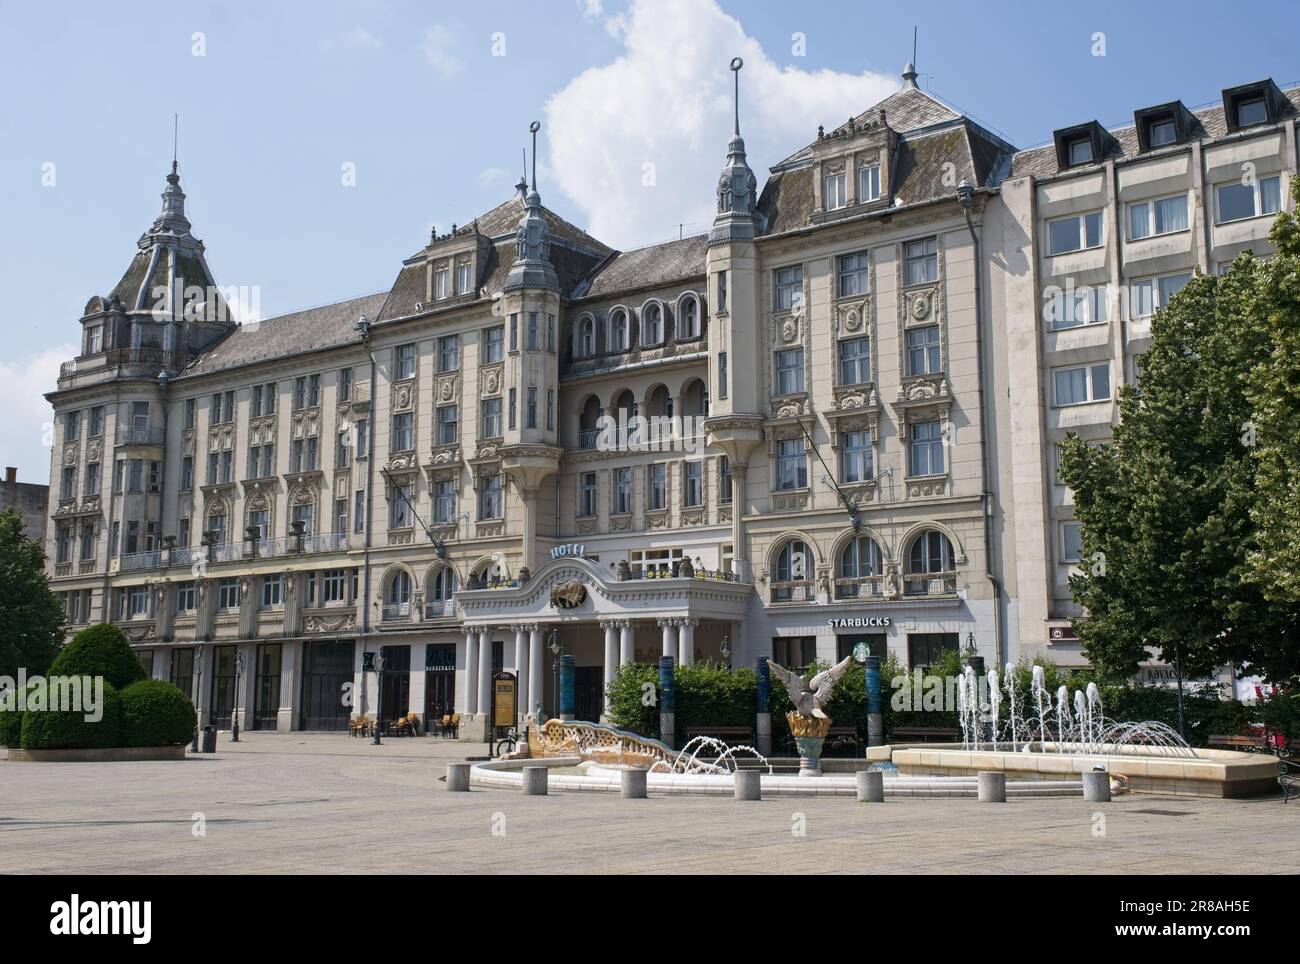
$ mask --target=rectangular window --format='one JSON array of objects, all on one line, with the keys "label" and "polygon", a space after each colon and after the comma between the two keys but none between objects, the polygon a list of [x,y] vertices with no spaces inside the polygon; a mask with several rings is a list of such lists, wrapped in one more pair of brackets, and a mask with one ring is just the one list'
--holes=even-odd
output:
[{"label": "rectangular window", "polygon": [[1072,166],[1091,162],[1094,158],[1093,149],[1091,138],[1085,136],[1076,138],[1067,142],[1068,165]]},{"label": "rectangular window", "polygon": [[784,490],[803,488],[807,487],[807,461],[805,451],[805,440],[801,438],[779,440],[777,446],[777,489]]},{"label": "rectangular window", "polygon": [[501,407],[502,403],[500,397],[492,399],[485,399],[482,403],[481,415],[482,435],[491,438],[503,436]]},{"label": "rectangular window", "polygon": [[356,433],[354,458],[362,458],[368,456],[369,450],[368,445],[369,441],[368,436],[368,419],[358,419],[355,423]]},{"label": "rectangular window", "polygon": [[509,428],[512,432],[517,426],[517,389],[512,386],[509,391],[508,418]]},{"label": "rectangular window", "polygon": [[100,484],[100,463],[97,462],[87,463],[85,479],[85,492],[86,496],[94,496],[99,494]]},{"label": "rectangular window", "polygon": [[859,168],[858,183],[858,203],[864,203],[879,199],[881,191],[880,174],[880,165],[875,165]]},{"label": "rectangular window", "polygon": [[315,407],[319,405],[320,395],[320,374],[311,374],[307,380],[307,403],[308,407]]},{"label": "rectangular window", "polygon": [[178,613],[193,611],[196,607],[196,587],[193,581],[178,583],[176,591],[176,609]]},{"label": "rectangular window", "polygon": [[905,336],[907,355],[907,372],[909,376],[930,375],[942,372],[940,338],[940,330],[938,325],[933,325],[908,329]]},{"label": "rectangular window", "polygon": [[597,492],[597,477],[595,472],[586,472],[581,475],[579,506],[579,517],[591,517],[597,514],[596,504]]},{"label": "rectangular window", "polygon": [[509,318],[509,350],[513,352],[518,349],[518,313],[512,313]]},{"label": "rectangular window", "polygon": [[186,456],[182,457],[180,491],[192,491],[194,482],[194,465],[193,456]]},{"label": "rectangular window", "polygon": [[1239,100],[1236,105],[1236,118],[1238,127],[1244,127],[1266,122],[1268,118],[1267,108],[1263,97]]},{"label": "rectangular window", "polygon": [[342,468],[347,467],[350,463],[351,446],[350,445],[350,433],[348,429],[344,429],[339,431],[336,437],[336,468]]},{"label": "rectangular window", "polygon": [[539,350],[539,325],[538,312],[529,312],[527,326],[527,341],[526,346],[528,351],[535,351]]},{"label": "rectangular window", "polygon": [[447,372],[459,370],[460,365],[460,340],[459,335],[447,335],[438,339],[438,372]]},{"label": "rectangular window", "polygon": [[275,413],[277,404],[278,384],[275,382],[269,382],[264,385],[263,401],[264,413],[268,415]]},{"label": "rectangular window", "polygon": [[392,425],[392,437],[390,450],[395,452],[410,451],[414,449],[414,439],[413,412],[406,412],[394,414]]},{"label": "rectangular window", "polygon": [[1061,525],[1061,544],[1062,552],[1061,561],[1068,564],[1079,563],[1082,553],[1082,525],[1077,522],[1066,522]]},{"label": "rectangular window", "polygon": [[284,574],[262,576],[262,592],[261,605],[263,609],[273,609],[282,607],[284,602]]},{"label": "rectangular window", "polygon": [[499,519],[503,516],[502,477],[498,474],[481,476],[479,487],[479,518],[483,520]]},{"label": "rectangular window", "polygon": [[456,499],[456,490],[454,481],[444,479],[435,482],[433,493],[434,507],[434,522],[449,523],[455,519]]},{"label": "rectangular window", "polygon": [[1130,318],[1142,318],[1152,316],[1155,311],[1168,305],[1170,299],[1190,281],[1192,276],[1189,271],[1178,274],[1146,279],[1132,283],[1129,289],[1129,308]]},{"label": "rectangular window", "polygon": [[824,180],[824,209],[828,211],[842,208],[847,204],[846,191],[846,175],[842,172],[840,173],[827,175]]},{"label": "rectangular window", "polygon": [[[93,438],[101,436],[103,431],[103,406],[95,406],[90,409],[89,414],[87,432],[88,437]],[[192,423],[189,427],[193,428]]]},{"label": "rectangular window", "polygon": [[404,344],[396,347],[394,361],[395,370],[394,375],[395,380],[403,380],[413,378],[416,372],[416,344]]},{"label": "rectangular window", "polygon": [[546,351],[552,353],[556,352],[556,342],[555,333],[556,327],[555,322],[556,320],[554,314],[547,314],[546,319]]},{"label": "rectangular window", "polygon": [[75,441],[79,439],[80,435],[81,418],[79,410],[65,413],[65,441]]},{"label": "rectangular window", "polygon": [[465,294],[470,292],[472,287],[472,279],[471,264],[467,261],[457,264],[456,275],[456,282],[457,294]]},{"label": "rectangular window", "polygon": [[940,475],[944,473],[944,453],[942,433],[942,423],[935,421],[915,423],[909,428],[909,476]]},{"label": "rectangular window", "polygon": [[728,384],[727,355],[727,351],[719,351],[718,360],[719,398],[724,399],[728,398]]},{"label": "rectangular window", "polygon": [[647,510],[652,511],[666,509],[666,463],[656,463],[647,466]]},{"label": "rectangular window", "polygon": [[144,460],[140,459],[131,459],[128,463],[128,492],[143,492],[143,482]]},{"label": "rectangular window", "polygon": [[103,325],[97,325],[90,327],[88,335],[88,354],[97,354],[103,350]]},{"label": "rectangular window", "polygon": [[1131,203],[1128,208],[1129,216],[1129,239],[1134,240],[1182,231],[1188,229],[1188,206],[1186,193],[1165,198]]},{"label": "rectangular window", "polygon": [[872,438],[869,431],[853,431],[843,434],[843,446],[841,454],[841,481],[845,483],[866,482],[873,478]]},{"label": "rectangular window", "polygon": [[731,504],[733,500],[733,476],[730,462],[728,456],[719,456],[719,499],[722,504]]},{"label": "rectangular window", "polygon": [[56,563],[63,564],[71,561],[72,541],[72,531],[71,524],[67,522],[57,522],[56,527]]},{"label": "rectangular window", "polygon": [[410,483],[393,486],[390,502],[390,528],[397,529],[411,527],[413,520],[411,502],[413,487]]},{"label": "rectangular window", "polygon": [[438,438],[438,445],[454,444],[458,437],[458,405],[445,405],[437,408]]},{"label": "rectangular window", "polygon": [[240,587],[239,580],[235,578],[225,578],[218,581],[218,608],[222,610],[234,610],[240,607]]},{"label": "rectangular window", "polygon": [[337,383],[338,387],[338,401],[343,402],[350,401],[352,393],[352,370],[349,368],[339,370]]},{"label": "rectangular window", "polygon": [[346,570],[340,569],[326,570],[323,574],[321,599],[322,603],[341,602],[345,599],[346,587]]},{"label": "rectangular window", "polygon": [[1280,176],[1274,175],[1244,183],[1240,180],[1221,185],[1216,188],[1217,206],[1217,223],[1221,224],[1260,216],[1276,214],[1280,208]]},{"label": "rectangular window", "polygon": [[1056,255],[1102,246],[1102,212],[1093,212],[1055,219],[1048,222],[1048,255]]},{"label": "rectangular window", "polygon": [[839,342],[840,383],[845,386],[863,384],[871,382],[869,340],[865,337],[847,339]]},{"label": "rectangular window", "polygon": [[783,395],[804,392],[804,381],[803,348],[798,348],[781,350],[775,353],[776,384],[776,394]]},{"label": "rectangular window", "polygon": [[631,512],[631,468],[618,468],[613,471],[612,505],[611,510],[613,514],[627,514]]},{"label": "rectangular window", "polygon": [[60,495],[60,500],[69,500],[75,498],[76,484],[76,477],[77,471],[75,466],[64,466],[61,474]]},{"label": "rectangular window", "polygon": [[546,430],[551,432],[554,428],[554,389],[548,388],[546,394]]},{"label": "rectangular window", "polygon": [[717,308],[718,312],[727,312],[728,286],[727,270],[720,270],[717,275],[718,279],[717,286]]},{"label": "rectangular window", "polygon": [[149,487],[148,491],[152,493],[157,493],[161,491],[161,462],[152,459],[149,463]]},{"label": "rectangular window", "polygon": [[348,530],[348,502],[346,498],[335,498],[335,522],[334,532],[339,533],[346,533]]},{"label": "rectangular window", "polygon": [[300,410],[306,407],[307,380],[305,376],[300,376],[294,379],[293,398],[293,410]]},{"label": "rectangular window", "polygon": [[904,258],[905,284],[910,286],[938,281],[937,239],[932,237],[905,243],[903,248]]},{"label": "rectangular window", "polygon": [[307,449],[307,470],[312,471],[317,469],[319,465],[319,439],[315,436],[310,436],[306,439]]},{"label": "rectangular window", "polygon": [[355,532],[360,533],[364,532],[365,524],[365,489],[354,492],[353,523]]},{"label": "rectangular window", "polygon": [[208,517],[208,532],[211,536],[211,542],[215,545],[222,545],[226,543],[226,530],[227,516],[223,513],[214,513]]},{"label": "rectangular window", "polygon": [[1085,285],[1077,288],[1055,291],[1048,296],[1050,300],[1046,311],[1050,326],[1054,331],[1107,322],[1109,312],[1109,293],[1105,286],[1090,287]]},{"label": "rectangular window", "polygon": [[1150,148],[1155,148],[1175,143],[1177,139],[1176,125],[1170,117],[1151,120],[1148,129],[1148,143]]},{"label": "rectangular window", "polygon": [[501,362],[504,357],[504,327],[496,326],[484,330],[482,336],[482,364],[491,364]]},{"label": "rectangular window", "polygon": [[82,561],[93,560],[95,549],[95,528],[93,524],[82,524],[81,529],[79,557]]},{"label": "rectangular window", "polygon": [[434,278],[434,295],[435,299],[440,300],[446,298],[449,292],[449,267],[445,264],[441,264],[436,267]]},{"label": "rectangular window", "polygon": [[775,270],[774,310],[780,311],[789,310],[802,305],[803,298],[802,285],[802,265],[797,265]]},{"label": "rectangular window", "polygon": [[218,392],[211,395],[209,409],[209,418],[210,424],[220,424],[223,422],[222,409],[223,397],[222,393]]},{"label": "rectangular window", "polygon": [[1110,398],[1110,372],[1108,363],[1054,370],[1055,403],[1059,406],[1081,404],[1097,400],[1105,400]]},{"label": "rectangular window", "polygon": [[314,505],[310,504],[303,505],[295,505],[292,510],[291,517],[291,522],[296,523],[301,522],[304,536],[310,536],[315,533],[314,518]]},{"label": "rectangular window", "polygon": [[867,295],[869,276],[868,266],[869,262],[867,251],[838,257],[838,290],[840,298]]},{"label": "rectangular window", "polygon": [[527,391],[526,428],[534,430],[537,426],[537,389],[534,387],[529,387]]},{"label": "rectangular window", "polygon": [[684,505],[688,507],[697,507],[703,505],[703,463],[697,461],[683,462],[683,485]]}]

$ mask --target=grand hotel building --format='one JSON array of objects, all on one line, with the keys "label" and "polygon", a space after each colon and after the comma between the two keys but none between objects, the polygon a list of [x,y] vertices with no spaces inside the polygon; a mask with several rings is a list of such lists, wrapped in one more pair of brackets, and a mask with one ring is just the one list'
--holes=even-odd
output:
[{"label": "grand hotel building", "polygon": [[[65,597],[70,630],[101,619],[120,624],[154,674],[193,692],[204,723],[284,730],[342,728],[351,713],[462,715],[461,738],[482,738],[494,669],[519,674],[519,713],[554,709],[556,651],[575,657],[578,718],[598,718],[605,685],[620,664],[662,656],[750,664],[762,654],[794,666],[842,655],[860,641],[909,665],[927,665],[941,649],[975,650],[993,664],[1036,652],[1079,663],[1066,577],[1079,552],[1069,493],[1056,478],[1055,447],[1070,431],[1104,441],[1116,419],[1115,390],[1133,377],[1156,310],[1196,271],[1216,271],[1244,249],[1267,255],[1271,215],[1290,204],[1300,93],[1264,81],[1224,90],[1221,104],[1192,111],[1177,101],[1135,110],[1133,124],[1109,130],[1094,122],[1056,130],[1051,145],[1023,151],[919,88],[909,64],[899,91],[840,126],[810,131],[810,142],[772,169],[760,193],[737,124],[716,189],[716,220],[708,235],[618,252],[543,207],[535,182],[469,224],[430,238],[381,293],[237,327],[188,222],[176,168],[167,178],[162,207],[116,287],[85,305],[81,355],[65,364],[50,400],[56,412],[47,549],[53,587]],[[676,436],[663,451],[602,445],[602,416],[677,418]],[[384,656],[381,709],[365,653]]]}]

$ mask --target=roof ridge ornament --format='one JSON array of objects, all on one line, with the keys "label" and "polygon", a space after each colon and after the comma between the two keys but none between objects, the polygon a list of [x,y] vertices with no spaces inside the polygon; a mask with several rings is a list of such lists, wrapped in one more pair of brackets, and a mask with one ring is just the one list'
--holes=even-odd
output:
[{"label": "roof ridge ornament", "polygon": [[532,121],[529,126],[533,142],[532,183],[525,200],[525,210],[516,229],[516,260],[509,270],[503,290],[507,291],[522,288],[559,289],[558,277],[550,260],[550,231],[544,215],[536,178],[536,153],[537,135],[541,127],[540,121]]},{"label": "roof ridge ornament", "polygon": [[744,141],[740,134],[739,119],[739,74],[744,62],[739,56],[730,60],[729,69],[733,72],[734,92],[734,133],[729,144],[727,159],[718,181],[716,217],[709,237],[710,245],[733,241],[752,241],[756,233],[755,223],[757,181],[747,162]]}]

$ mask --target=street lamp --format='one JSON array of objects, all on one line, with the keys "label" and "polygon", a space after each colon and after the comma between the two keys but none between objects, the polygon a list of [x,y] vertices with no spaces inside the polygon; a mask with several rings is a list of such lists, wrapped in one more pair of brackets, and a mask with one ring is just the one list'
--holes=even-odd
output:
[{"label": "street lamp", "polygon": [[373,745],[381,745],[382,713],[382,672],[386,662],[381,649],[375,656],[373,664],[376,676],[377,684],[376,719],[373,738]]},{"label": "street lamp", "polygon": [[550,635],[549,649],[553,657],[553,683],[552,718],[558,718],[559,684],[559,676],[560,658],[562,651],[559,641],[558,630],[553,630]]},{"label": "street lamp", "polygon": [[729,669],[731,652],[728,635],[724,635],[721,641],[720,652],[722,659]]},{"label": "street lamp", "polygon": [[234,661],[235,671],[235,690],[233,701],[231,736],[231,742],[239,742],[239,700],[241,681],[245,665],[245,654],[241,651],[237,651]]}]

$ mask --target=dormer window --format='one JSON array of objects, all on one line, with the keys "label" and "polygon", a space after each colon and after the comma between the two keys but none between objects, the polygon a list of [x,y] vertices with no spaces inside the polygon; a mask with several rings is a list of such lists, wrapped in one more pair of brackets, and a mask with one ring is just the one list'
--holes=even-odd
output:
[{"label": "dormer window", "polygon": [[443,263],[436,266],[434,277],[434,297],[438,300],[445,299],[449,293],[449,268],[447,264]]},{"label": "dormer window", "polygon": [[663,314],[662,306],[655,302],[647,304],[642,311],[643,324],[642,343],[646,345],[656,345],[662,342],[664,337]]},{"label": "dormer window", "polygon": [[858,185],[858,198],[859,204],[879,200],[881,190],[880,177],[880,167],[877,163],[869,166],[863,167],[859,170]]},{"label": "dormer window", "polygon": [[592,317],[586,316],[579,323],[577,351],[578,358],[589,358],[594,356],[596,352],[595,322]]},{"label": "dormer window", "polygon": [[1277,121],[1286,112],[1290,111],[1290,104],[1272,79],[1265,80],[1228,89],[1223,92],[1224,115],[1229,131]]},{"label": "dormer window", "polygon": [[608,337],[608,350],[612,352],[622,352],[629,349],[629,328],[627,312],[621,308],[613,311],[610,315]]},{"label": "dormer window", "polygon": [[1177,139],[1176,126],[1171,116],[1161,119],[1154,119],[1150,122],[1148,130],[1148,140],[1151,147],[1155,148],[1175,143]]},{"label": "dormer window", "polygon": [[472,284],[471,265],[468,260],[458,264],[456,270],[456,290],[457,294],[465,294],[470,292]]},{"label": "dormer window", "polygon": [[1094,160],[1093,148],[1090,137],[1076,137],[1067,142],[1068,154],[1068,162],[1070,166],[1089,163]]},{"label": "dormer window", "polygon": [[845,174],[841,172],[825,176],[824,209],[829,211],[845,207],[847,203]]},{"label": "dormer window", "polygon": [[678,339],[686,340],[698,338],[701,334],[700,321],[700,307],[698,299],[693,293],[684,294],[678,305]]},{"label": "dormer window", "polygon": [[1058,170],[1065,170],[1083,165],[1099,163],[1109,154],[1117,150],[1118,145],[1113,136],[1095,120],[1067,128],[1059,129],[1054,132],[1053,138],[1056,150]]},{"label": "dormer window", "polygon": [[103,349],[103,325],[95,325],[88,328],[87,345],[87,354],[95,354],[100,353]]},{"label": "dormer window", "polygon": [[1267,122],[1268,118],[1267,108],[1263,96],[1240,100],[1236,105],[1236,123],[1239,128]]}]

